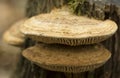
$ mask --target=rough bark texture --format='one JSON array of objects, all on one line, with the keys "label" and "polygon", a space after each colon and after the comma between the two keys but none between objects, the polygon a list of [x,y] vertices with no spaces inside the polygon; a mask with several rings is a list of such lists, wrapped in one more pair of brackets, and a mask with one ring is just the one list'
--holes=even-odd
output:
[{"label": "rough bark texture", "polygon": [[[120,52],[119,48],[120,44],[119,37],[120,29],[118,29],[117,33],[111,38],[107,40],[104,42],[103,43],[112,53],[112,57],[105,65],[98,69],[90,72],[80,73],[75,74],[71,73],[67,73],[57,72],[50,71],[43,69],[36,65],[35,65],[29,61],[25,59],[24,58],[24,63],[21,65],[23,66],[22,69],[23,69],[22,72],[23,73],[21,77],[19,78],[120,78]],[[76,4],[74,5],[78,5],[75,7],[73,6],[71,7],[74,7],[74,11],[75,14],[85,15],[86,16],[104,20],[105,19],[111,19],[115,21],[118,25],[119,27],[120,23],[120,15],[118,13],[118,7],[117,7],[114,5],[105,5],[100,7],[105,7],[104,9],[100,9],[100,10],[94,8],[97,8],[96,4],[94,2],[92,5],[88,2],[84,2],[86,3],[82,3],[82,6],[81,3]],[[66,3],[66,0],[64,3],[64,0],[28,0],[26,15],[27,17],[31,17],[40,13],[47,13],[51,11],[51,9],[55,8],[55,7],[59,8],[60,7]],[[27,47],[31,45],[31,40],[27,40],[26,45]],[[71,3],[69,4],[71,5]],[[81,8],[83,9],[80,9]]]},{"label": "rough bark texture", "polygon": [[28,0],[27,6],[26,9],[26,16],[29,17],[42,13],[49,13],[52,9],[57,8],[59,8],[68,2],[70,0]]},{"label": "rough bark texture", "polygon": [[119,38],[120,32],[120,28],[119,30],[120,22],[120,16],[118,10],[119,9],[120,9],[119,7],[114,5],[110,5],[110,12],[108,13],[106,13],[106,17],[108,17],[104,19],[107,19],[109,16],[109,19],[114,20],[118,25],[118,30],[116,34],[111,38],[105,42],[105,46],[112,52],[112,57],[108,63],[104,66],[104,74],[106,77],[107,78],[120,78],[120,66],[119,68],[120,64],[120,36]]}]

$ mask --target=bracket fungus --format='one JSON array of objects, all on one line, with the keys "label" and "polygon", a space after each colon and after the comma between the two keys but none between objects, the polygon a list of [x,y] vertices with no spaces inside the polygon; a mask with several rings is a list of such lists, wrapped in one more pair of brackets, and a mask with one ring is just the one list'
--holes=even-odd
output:
[{"label": "bracket fungus", "polygon": [[21,28],[19,27],[23,27],[21,25],[23,24],[26,19],[23,19],[19,21],[12,25],[11,28],[6,31],[3,35],[3,40],[7,43],[11,45],[18,46],[22,46],[24,44],[25,40],[25,35],[21,33],[19,29]]},{"label": "bracket fungus", "polygon": [[[66,78],[74,78],[75,74],[79,76],[75,76],[75,78],[80,78],[82,73],[81,72],[91,71],[96,69],[100,67],[104,64],[109,60],[111,56],[111,52],[108,51],[105,47],[100,44],[99,43],[103,41],[112,36],[116,32],[118,28],[117,26],[120,16],[118,19],[119,13],[119,8],[118,10],[119,5],[118,0],[42,0],[28,0],[28,2],[26,12],[26,16],[29,17],[33,16],[33,17],[21,23],[23,25],[19,27],[17,23],[16,26],[11,27],[4,35],[4,40],[8,43],[12,45],[19,46],[23,45],[25,43],[26,49],[22,52],[23,57],[22,58],[21,66],[19,69],[22,71],[18,72],[21,78],[25,77],[28,78],[49,78],[46,75],[50,74],[50,78],[65,78],[65,77],[58,77],[61,75],[66,74],[70,76],[66,77]],[[115,46],[111,46],[116,47],[116,42],[120,43],[116,40],[114,41],[110,40],[113,41],[109,44],[114,44],[115,41]],[[55,77],[51,75],[51,71],[53,74],[58,73],[59,75]],[[73,10],[74,14],[70,11],[70,5]],[[105,76],[109,74],[105,71],[104,77]],[[25,41],[25,36],[27,36],[26,42],[23,41]],[[113,53],[117,52],[116,48],[115,48],[116,52],[114,52],[112,48]],[[113,57],[113,59],[116,55],[115,53]],[[114,70],[114,67],[116,64],[112,66]],[[51,10],[56,7],[57,9]],[[23,60],[24,56],[26,59]],[[42,13],[47,13],[45,14],[40,14]],[[110,20],[105,20],[107,19],[112,19]],[[52,71],[56,71],[57,72],[52,72]],[[61,72],[65,73],[61,74]],[[87,75],[85,78],[88,77]],[[78,15],[80,16],[75,16]],[[99,73],[102,74],[104,73]],[[23,76],[20,75],[22,74]],[[18,78],[18,74],[17,77]]]},{"label": "bracket fungus", "polygon": [[[38,73],[33,75],[32,75],[33,78],[36,74],[36,78],[43,77],[43,71],[45,75],[47,75],[46,73],[50,72],[49,74],[53,71],[57,71],[57,73],[62,72],[66,73],[70,73],[70,75],[76,75],[73,73],[78,73],[95,70],[96,69],[100,67],[108,61],[111,56],[111,53],[101,45],[95,43],[99,43],[105,40],[113,35],[117,30],[117,25],[114,21],[110,20],[104,20],[110,18],[106,18],[105,11],[106,10],[107,11],[111,10],[108,6],[108,8],[101,5],[95,5],[99,3],[97,1],[93,3],[92,4],[93,0],[78,0],[81,1],[91,1],[90,6],[89,8],[86,4],[82,4],[86,6],[81,6],[77,8],[75,11],[80,9],[81,11],[81,12],[80,16],[77,16],[70,12],[70,8],[68,9],[67,7],[70,5],[65,6],[65,8],[53,9],[55,10],[50,11],[50,13],[42,14],[33,17],[29,19],[24,22],[23,27],[20,27],[20,31],[30,39],[30,41],[28,44],[32,42],[32,40],[33,40],[37,42],[37,44],[33,46],[26,49],[22,52],[22,55],[28,60],[33,63],[31,63],[25,64],[26,68],[24,72],[26,72],[25,75],[29,73],[29,74],[35,72],[33,73]],[[34,13],[38,12],[34,10],[38,9],[34,9],[29,16],[29,12],[28,12],[28,16],[31,17]],[[86,17],[86,14],[88,17],[90,13],[91,18]],[[57,78],[52,76],[51,74],[51,78]],[[96,18],[99,18],[103,20],[99,20]],[[32,11],[31,10],[29,7],[29,11]],[[29,78],[31,75],[27,77]],[[84,11],[82,11],[83,8]],[[43,70],[40,69],[44,68],[43,69]],[[44,77],[47,78],[47,76]],[[49,6],[48,4],[47,7]]]},{"label": "bracket fungus", "polygon": [[78,16],[74,15],[67,10],[65,9],[57,9],[59,10],[54,10],[50,13],[46,14],[41,14],[37,16],[35,16],[29,19],[24,23],[23,27],[20,28],[21,32],[27,36],[38,42],[42,42],[51,44],[55,43],[69,45],[74,46],[78,45],[91,44],[98,43],[105,40],[111,36],[116,32],[117,28],[117,24],[114,22],[110,20],[105,20],[105,21],[93,19],[94,18],[89,18],[82,16]]},{"label": "bracket fungus", "polygon": [[101,45],[99,44],[84,46],[79,46],[75,47],[63,45],[57,45],[51,44],[53,45],[47,44],[49,45],[45,44],[36,44],[38,45],[29,48],[23,51],[23,56],[29,60],[33,62],[39,66],[46,69],[53,71],[66,72],[76,73],[80,72],[91,71],[101,66],[111,57],[111,53]]}]

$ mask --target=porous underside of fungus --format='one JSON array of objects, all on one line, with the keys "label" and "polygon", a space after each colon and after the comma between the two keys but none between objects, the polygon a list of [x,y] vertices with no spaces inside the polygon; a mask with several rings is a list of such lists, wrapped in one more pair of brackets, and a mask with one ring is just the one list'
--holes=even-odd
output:
[{"label": "porous underside of fungus", "polygon": [[25,40],[25,35],[21,33],[19,29],[21,28],[19,27],[23,27],[21,25],[23,24],[26,19],[22,19],[24,20],[21,20],[17,22],[13,25],[12,24],[11,28],[6,31],[3,36],[3,40],[7,43],[11,45],[18,46],[20,46],[24,44]]},{"label": "porous underside of fungus", "polygon": [[113,35],[116,31],[117,30],[117,26],[116,23],[110,20],[102,21],[81,16],[77,16],[70,13],[68,9],[66,11],[66,8],[62,8],[62,9],[53,10],[51,13],[45,14],[41,14],[37,16],[35,16],[31,18],[25,22],[23,27],[21,28],[21,32],[23,33],[34,40],[46,43],[56,43],[69,45],[74,46],[84,44],[91,44],[100,42],[108,38]]},{"label": "porous underside of fungus", "polygon": [[100,44],[87,46],[80,46],[74,47],[62,45],[56,45],[50,44],[52,45],[42,44],[36,44],[38,45],[29,48],[23,51],[23,53],[22,53],[24,57],[33,62],[41,67],[52,71],[69,72],[75,73],[79,72],[83,72],[93,70],[101,66],[111,57],[111,53],[101,45]]}]

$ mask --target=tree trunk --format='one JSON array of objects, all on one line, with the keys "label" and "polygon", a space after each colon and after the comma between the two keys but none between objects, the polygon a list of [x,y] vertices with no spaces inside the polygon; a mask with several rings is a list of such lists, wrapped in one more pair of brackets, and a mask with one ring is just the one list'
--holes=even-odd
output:
[{"label": "tree trunk", "polygon": [[[120,43],[119,39],[120,40],[119,36],[120,30],[119,28],[117,32],[112,38],[109,39],[102,43],[112,52],[112,57],[105,65],[98,69],[90,72],[79,73],[73,74],[75,73],[69,73],[55,72],[43,69],[27,60],[22,58],[24,62],[22,65],[20,62],[22,69],[22,76],[21,74],[20,78],[120,78],[120,51],[119,49]],[[27,17],[31,17],[38,14],[42,13],[46,13],[50,12],[53,8],[59,8],[68,2],[67,0],[28,0],[27,8],[26,11],[26,15]],[[117,11],[117,7],[113,5],[103,5],[108,7],[102,11],[102,13],[103,14],[97,15],[95,14],[99,12],[94,13],[87,9],[83,8],[84,10],[83,14],[84,13],[87,13],[87,16],[97,18],[104,20],[105,19],[111,19],[115,21],[118,25],[119,27],[120,23],[120,17]],[[26,41],[26,47],[28,47],[35,44],[34,43],[32,40],[28,39]],[[95,4],[91,5],[91,6],[93,9],[96,8]],[[79,9],[75,9],[74,11],[78,12]],[[83,7],[89,6],[86,4],[82,4],[86,6]],[[90,11],[89,13],[87,12],[86,11],[86,10]],[[108,9],[109,8],[109,11]],[[102,15],[102,18],[101,16]]]}]

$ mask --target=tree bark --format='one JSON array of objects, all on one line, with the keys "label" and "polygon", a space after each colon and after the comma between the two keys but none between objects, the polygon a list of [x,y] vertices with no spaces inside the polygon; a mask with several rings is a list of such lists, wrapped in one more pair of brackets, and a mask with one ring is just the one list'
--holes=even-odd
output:
[{"label": "tree bark", "polygon": [[38,14],[43,13],[49,13],[52,9],[57,8],[59,8],[68,2],[70,0],[28,0],[27,6],[26,9],[26,15],[27,17],[31,17]]}]

